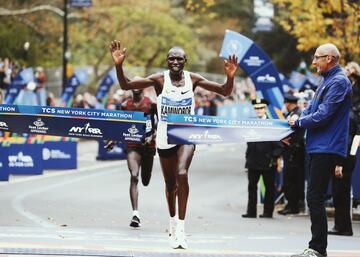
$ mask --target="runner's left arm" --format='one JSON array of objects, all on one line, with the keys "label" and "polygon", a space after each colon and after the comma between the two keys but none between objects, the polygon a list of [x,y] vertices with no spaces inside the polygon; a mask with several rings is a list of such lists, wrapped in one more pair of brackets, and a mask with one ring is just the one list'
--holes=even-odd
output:
[{"label": "runner's left arm", "polygon": [[191,73],[194,86],[194,88],[198,86],[207,90],[210,91],[217,93],[224,96],[229,96],[231,93],[233,89],[234,85],[234,80],[235,74],[238,68],[238,58],[234,55],[230,56],[228,60],[224,60],[224,70],[227,77],[226,81],[222,84],[212,81],[210,81],[206,79],[200,75],[195,73]]}]

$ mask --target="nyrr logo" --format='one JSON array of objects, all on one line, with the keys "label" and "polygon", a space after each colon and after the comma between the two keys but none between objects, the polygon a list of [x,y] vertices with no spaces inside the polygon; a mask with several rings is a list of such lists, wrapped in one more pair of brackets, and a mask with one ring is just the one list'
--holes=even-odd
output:
[{"label": "nyrr logo", "polygon": [[276,83],[276,78],[270,75],[271,74],[267,74],[264,76],[258,76],[256,80],[258,81],[256,82],[271,83]]},{"label": "nyrr logo", "polygon": [[216,134],[210,134],[208,130],[207,130],[202,133],[196,134],[191,134],[189,137],[189,141],[194,142],[200,142],[204,141],[209,142],[219,142],[223,141],[222,137],[220,135]]},{"label": "nyrr logo", "polygon": [[29,155],[25,155],[21,152],[20,152],[16,155],[9,155],[8,158],[9,163],[9,167],[34,167],[34,163],[32,157]]},{"label": "nyrr logo", "polygon": [[72,127],[69,131],[69,135],[85,136],[100,137],[102,136],[102,133],[100,129],[98,128],[92,128],[90,124],[91,123],[88,123],[83,126],[85,127]]},{"label": "nyrr logo", "polygon": [[8,125],[4,122],[0,122],[0,129],[4,130],[8,130]]}]

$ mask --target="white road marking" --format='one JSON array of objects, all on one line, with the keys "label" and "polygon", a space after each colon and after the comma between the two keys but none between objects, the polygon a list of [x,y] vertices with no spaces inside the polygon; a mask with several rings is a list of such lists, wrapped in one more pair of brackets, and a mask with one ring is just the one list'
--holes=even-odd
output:
[{"label": "white road marking", "polygon": [[[16,212],[30,220],[38,224],[43,227],[48,228],[55,228],[59,227],[56,224],[49,222],[45,219],[38,216],[28,211],[24,206],[22,202],[27,197],[34,194],[42,193],[48,190],[83,180],[104,175],[101,171],[100,173],[97,173],[76,178],[71,180],[58,183],[49,186],[38,188],[34,190],[25,192],[25,193],[19,195],[12,200],[12,206]],[[111,165],[107,164],[95,165],[78,169],[77,173],[80,173],[93,170],[102,169],[108,167],[114,166],[117,164],[113,163]],[[58,173],[53,176],[61,176],[68,175],[67,173]],[[32,181],[28,177],[27,180],[23,180],[19,182]],[[112,173],[117,172],[116,170],[112,170],[108,174]],[[126,163],[124,162],[119,165],[125,165]]]}]

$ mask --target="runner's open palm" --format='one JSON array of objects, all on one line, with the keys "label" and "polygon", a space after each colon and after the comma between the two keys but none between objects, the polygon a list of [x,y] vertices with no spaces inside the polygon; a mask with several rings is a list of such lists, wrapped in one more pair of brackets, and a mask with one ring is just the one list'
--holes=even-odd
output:
[{"label": "runner's open palm", "polygon": [[234,77],[238,67],[238,59],[235,55],[231,55],[230,57],[229,55],[229,60],[225,60],[224,67],[224,68],[226,75],[232,78]]},{"label": "runner's open palm", "polygon": [[111,42],[110,46],[109,46],[112,57],[115,65],[122,65],[125,59],[126,55],[126,48],[121,49],[121,46],[120,41],[115,40]]}]

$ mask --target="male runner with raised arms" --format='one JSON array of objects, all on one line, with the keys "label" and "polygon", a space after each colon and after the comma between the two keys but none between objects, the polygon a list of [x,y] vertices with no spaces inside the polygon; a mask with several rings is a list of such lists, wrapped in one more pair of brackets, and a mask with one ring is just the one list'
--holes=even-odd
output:
[{"label": "male runner with raised arms", "polygon": [[[159,120],[157,129],[156,142],[160,159],[160,162],[166,187],[165,190],[170,218],[169,241],[171,248],[181,248],[185,249],[188,247],[185,235],[185,226],[184,222],[185,218],[189,190],[188,177],[188,170],[192,160],[195,148],[195,145],[171,145],[167,143],[167,124],[166,120],[169,113],[194,114],[194,89],[198,87],[226,96],[230,95],[233,89],[234,83],[234,79],[238,66],[238,60],[235,55],[229,56],[229,60],[225,60],[224,68],[227,79],[225,83],[221,84],[208,80],[198,74],[183,70],[187,60],[185,52],[181,47],[174,47],[169,50],[167,57],[167,62],[168,70],[160,73],[153,74],[145,78],[136,79],[129,81],[124,74],[122,66],[126,55],[126,48],[121,48],[120,42],[115,40],[111,42],[110,49],[117,73],[121,88],[125,90],[146,88],[153,86],[157,95],[157,104]],[[178,201],[178,220],[176,216],[176,196]]]}]

